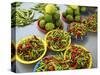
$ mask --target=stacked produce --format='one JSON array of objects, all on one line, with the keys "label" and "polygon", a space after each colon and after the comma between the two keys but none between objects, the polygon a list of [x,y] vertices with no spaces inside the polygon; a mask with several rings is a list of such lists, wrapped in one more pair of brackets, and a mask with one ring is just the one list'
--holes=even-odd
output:
[{"label": "stacked produce", "polygon": [[40,16],[38,22],[38,26],[39,30],[44,31],[42,32],[47,32],[54,29],[63,29],[63,24],[61,20],[60,19],[60,14],[55,5],[51,4],[49,4],[45,6],[45,11],[43,15],[44,16]]},{"label": "stacked produce", "polygon": [[82,16],[81,18],[81,13],[86,11],[86,7],[78,6],[70,5],[68,6],[67,7],[67,8],[65,12],[63,12],[62,16],[64,21],[68,22],[69,23],[74,22],[72,21],[81,22]]}]

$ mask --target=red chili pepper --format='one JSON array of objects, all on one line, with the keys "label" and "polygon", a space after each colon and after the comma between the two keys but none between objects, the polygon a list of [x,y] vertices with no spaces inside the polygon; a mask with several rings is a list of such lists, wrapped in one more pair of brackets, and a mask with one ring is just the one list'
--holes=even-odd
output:
[{"label": "red chili pepper", "polygon": [[76,55],[75,53],[72,53],[71,58],[74,59]]},{"label": "red chili pepper", "polygon": [[59,47],[62,48],[65,46],[61,44],[60,43]]},{"label": "red chili pepper", "polygon": [[81,36],[81,32],[79,31],[76,33],[79,38]]},{"label": "red chili pepper", "polygon": [[26,48],[30,48],[30,44],[28,44],[30,43],[26,44]]},{"label": "red chili pepper", "polygon": [[52,40],[57,41],[61,40],[61,38],[57,37],[56,37]]},{"label": "red chili pepper", "polygon": [[79,50],[78,49],[77,46],[74,50],[75,51]]},{"label": "red chili pepper", "polygon": [[70,30],[69,28],[68,32],[72,32],[71,28]]},{"label": "red chili pepper", "polygon": [[77,66],[78,64],[75,60],[74,63],[70,66],[73,67],[75,69]]}]

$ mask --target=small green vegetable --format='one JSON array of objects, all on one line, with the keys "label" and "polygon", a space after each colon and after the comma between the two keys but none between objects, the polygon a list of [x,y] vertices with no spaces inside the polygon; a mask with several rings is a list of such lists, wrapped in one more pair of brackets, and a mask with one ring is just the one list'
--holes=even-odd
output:
[{"label": "small green vegetable", "polygon": [[71,15],[67,15],[66,17],[68,21],[73,21],[73,16]]},{"label": "small green vegetable", "polygon": [[73,9],[69,7],[68,7],[66,11],[67,14],[73,15]]},{"label": "small green vegetable", "polygon": [[60,15],[61,14],[57,13],[55,15],[54,13],[54,18],[56,21],[60,19]]},{"label": "small green vegetable", "polygon": [[59,21],[56,21],[56,26],[59,27],[62,25],[62,21],[61,20],[57,20]]},{"label": "small green vegetable", "polygon": [[75,21],[80,21],[80,16],[75,16]]},{"label": "small green vegetable", "polygon": [[[21,26],[29,25],[30,24],[36,20],[33,20],[34,13],[33,10],[29,9],[28,10],[26,9],[17,9],[12,13],[11,18],[12,25]],[[13,10],[12,9],[12,11],[13,11]]]},{"label": "small green vegetable", "polygon": [[55,28],[55,25],[52,23],[48,23],[45,25],[45,29],[48,31],[49,31]]},{"label": "small green vegetable", "polygon": [[46,14],[45,17],[45,21],[48,22],[52,22],[52,16],[48,14]]},{"label": "small green vegetable", "polygon": [[74,14],[77,15],[75,16],[80,15],[80,10],[78,9],[77,8],[74,12]]},{"label": "small green vegetable", "polygon": [[45,17],[44,16],[40,16],[39,19],[39,20],[43,20]]},{"label": "small green vegetable", "polygon": [[45,20],[41,20],[40,23],[40,27],[43,28],[45,27]]},{"label": "small green vegetable", "polygon": [[47,4],[45,7],[45,12],[49,14],[53,14],[57,12],[57,9],[55,5],[51,4]]},{"label": "small green vegetable", "polygon": [[80,9],[81,12],[84,12],[88,9],[84,6],[82,6]]}]

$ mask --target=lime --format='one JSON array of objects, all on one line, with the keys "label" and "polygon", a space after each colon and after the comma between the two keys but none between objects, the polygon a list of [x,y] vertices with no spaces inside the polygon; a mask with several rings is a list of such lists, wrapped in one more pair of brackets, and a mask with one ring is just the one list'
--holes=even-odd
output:
[{"label": "lime", "polygon": [[43,20],[44,18],[44,16],[40,16],[39,19],[39,20]]},{"label": "lime", "polygon": [[67,15],[66,17],[68,21],[73,21],[73,16],[71,15]]},{"label": "lime", "polygon": [[71,14],[72,16],[73,12],[73,9],[69,7],[68,7],[66,11],[67,14]]},{"label": "lime", "polygon": [[56,26],[59,27],[62,25],[62,21],[61,20],[57,20],[59,21],[56,21]]},{"label": "lime", "polygon": [[40,20],[40,24],[39,22],[41,28],[44,28],[45,26],[45,20]]},{"label": "lime", "polygon": [[49,4],[45,6],[45,12],[49,14],[52,14],[56,13],[57,10],[56,6],[52,4]]},{"label": "lime", "polygon": [[77,8],[74,12],[75,15],[80,15],[80,10],[78,9]]},{"label": "lime", "polygon": [[45,14],[45,21],[48,22],[52,22],[52,16],[49,14]]},{"label": "lime", "polygon": [[80,10],[82,11],[80,12],[85,12],[86,11],[86,7],[82,6]]},{"label": "lime", "polygon": [[75,21],[80,21],[80,16],[75,16]]},{"label": "lime", "polygon": [[55,25],[52,23],[48,23],[45,25],[45,29],[48,31],[49,31],[55,28]]},{"label": "lime", "polygon": [[61,14],[58,13],[54,14],[54,18],[55,20],[59,20],[60,19],[60,15]]}]

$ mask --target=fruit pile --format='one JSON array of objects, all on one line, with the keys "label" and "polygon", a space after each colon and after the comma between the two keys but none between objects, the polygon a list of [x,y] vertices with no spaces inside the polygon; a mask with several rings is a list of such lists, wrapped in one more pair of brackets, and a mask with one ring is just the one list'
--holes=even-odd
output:
[{"label": "fruit pile", "polygon": [[56,6],[52,4],[49,4],[45,6],[45,13],[42,15],[44,16],[40,16],[38,21],[38,25],[39,29],[41,29],[45,31],[46,32],[47,32],[54,29],[63,29],[63,25],[61,19],[60,21],[60,16],[59,12],[56,7]]},{"label": "fruit pile", "polygon": [[71,23],[73,21],[80,22],[81,20],[81,15],[84,11],[85,13],[87,9],[85,8],[87,7],[82,6],[78,6],[70,5],[70,7],[69,5],[64,13],[63,11],[62,17],[63,15],[63,19],[69,23]]}]

